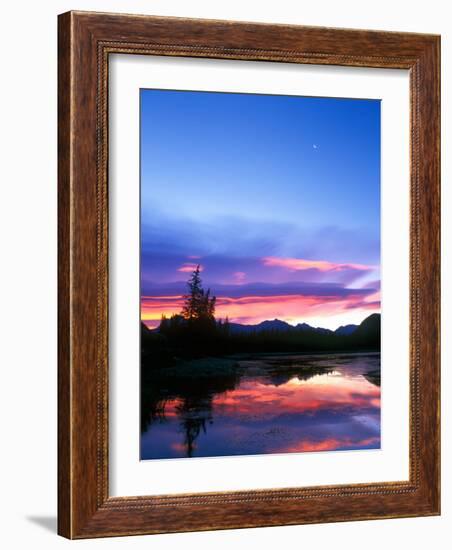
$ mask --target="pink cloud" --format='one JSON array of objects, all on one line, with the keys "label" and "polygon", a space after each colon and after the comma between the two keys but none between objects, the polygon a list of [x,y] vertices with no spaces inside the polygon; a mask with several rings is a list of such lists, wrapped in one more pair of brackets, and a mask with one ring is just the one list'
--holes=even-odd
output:
[{"label": "pink cloud", "polygon": [[[194,271],[196,269],[197,265],[198,264],[190,263],[184,263],[182,266],[177,269],[177,271],[185,273],[190,273]],[[199,268],[200,271],[204,271],[202,270],[204,269],[202,265],[200,265]]]},{"label": "pink cloud", "polygon": [[352,263],[335,263],[327,261],[317,260],[311,260],[295,258],[264,257],[262,261],[265,266],[274,267],[281,267],[293,271],[302,271],[312,269],[323,272],[335,272],[348,270],[367,271],[374,269],[374,266]]}]

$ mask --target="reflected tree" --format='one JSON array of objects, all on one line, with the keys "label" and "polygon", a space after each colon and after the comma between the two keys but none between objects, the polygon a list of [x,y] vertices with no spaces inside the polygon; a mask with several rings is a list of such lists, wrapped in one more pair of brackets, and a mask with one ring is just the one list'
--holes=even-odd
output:
[{"label": "reflected tree", "polygon": [[177,407],[177,411],[180,418],[180,427],[184,434],[184,444],[186,449],[187,457],[192,457],[195,447],[195,442],[202,430],[206,434],[206,422],[212,422],[212,396],[203,399],[191,398],[186,399]]}]

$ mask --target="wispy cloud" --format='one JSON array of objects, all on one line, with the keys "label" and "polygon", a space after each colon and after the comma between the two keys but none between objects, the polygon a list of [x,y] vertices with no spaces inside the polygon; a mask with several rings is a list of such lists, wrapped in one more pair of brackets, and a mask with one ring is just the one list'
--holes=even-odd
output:
[{"label": "wispy cloud", "polygon": [[[273,283],[259,282],[246,283],[239,285],[235,283],[231,284],[211,284],[211,282],[206,282],[206,287],[210,287],[215,295],[233,297],[239,298],[245,296],[280,296],[295,295],[329,297],[333,296],[339,299],[344,299],[351,295],[357,296],[361,296],[361,299],[368,299],[374,296],[378,289],[374,288],[359,288],[347,287],[339,283],[317,282],[296,282]],[[152,296],[157,298],[167,296],[182,295],[186,293],[187,286],[185,281],[175,281],[177,282],[159,283],[148,283],[143,286],[142,293],[143,297],[148,296]]]},{"label": "wispy cloud", "polygon": [[262,261],[265,266],[276,267],[281,267],[289,270],[290,271],[304,271],[313,269],[322,272],[334,272],[350,270],[361,271],[371,271],[376,267],[363,264],[351,263],[337,263],[321,260],[310,260],[299,258],[297,258],[263,257]]}]

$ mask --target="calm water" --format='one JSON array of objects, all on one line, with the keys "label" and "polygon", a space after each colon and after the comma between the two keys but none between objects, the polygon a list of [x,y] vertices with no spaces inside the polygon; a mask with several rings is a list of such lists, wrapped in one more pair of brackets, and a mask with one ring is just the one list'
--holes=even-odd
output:
[{"label": "calm water", "polygon": [[362,449],[380,448],[380,354],[375,354],[297,355],[267,355],[234,359],[234,368],[220,368],[215,376],[203,369],[197,377],[177,376],[154,380],[142,399],[141,459],[194,457]]}]

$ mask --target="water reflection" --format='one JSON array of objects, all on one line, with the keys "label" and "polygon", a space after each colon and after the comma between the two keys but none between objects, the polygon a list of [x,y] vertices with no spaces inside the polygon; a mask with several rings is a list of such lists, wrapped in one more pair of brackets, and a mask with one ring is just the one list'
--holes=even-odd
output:
[{"label": "water reflection", "polygon": [[380,354],[342,355],[241,357],[198,364],[194,375],[194,368],[181,368],[158,371],[142,382],[142,422],[141,459],[204,456],[216,456],[334,450],[380,448]]}]

